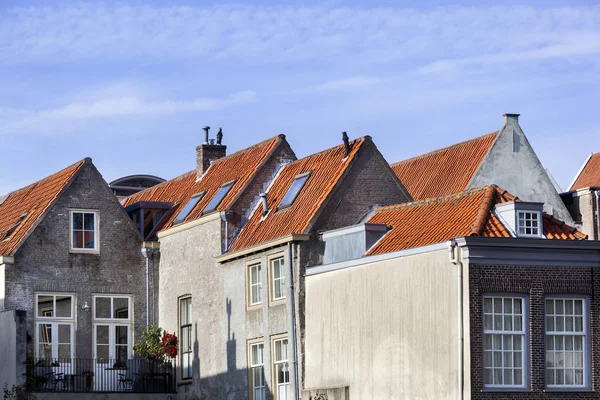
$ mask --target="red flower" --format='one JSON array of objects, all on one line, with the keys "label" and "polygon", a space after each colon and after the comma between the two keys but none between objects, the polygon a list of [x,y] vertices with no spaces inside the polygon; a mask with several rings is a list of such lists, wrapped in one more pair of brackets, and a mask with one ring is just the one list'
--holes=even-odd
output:
[{"label": "red flower", "polygon": [[178,351],[178,340],[176,336],[167,332],[165,332],[162,338],[161,342],[164,354],[170,358],[176,358]]}]

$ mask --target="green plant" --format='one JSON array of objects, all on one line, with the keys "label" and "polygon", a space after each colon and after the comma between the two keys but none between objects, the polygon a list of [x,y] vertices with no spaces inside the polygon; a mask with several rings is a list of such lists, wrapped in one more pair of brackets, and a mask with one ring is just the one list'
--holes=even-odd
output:
[{"label": "green plant", "polygon": [[35,394],[29,392],[25,385],[14,385],[9,389],[7,384],[5,383],[3,390],[3,400],[35,400],[36,398]]},{"label": "green plant", "polygon": [[136,343],[133,348],[136,355],[148,359],[149,361],[165,363],[166,359],[162,344],[162,328],[150,324],[147,329],[141,333],[140,339]]}]

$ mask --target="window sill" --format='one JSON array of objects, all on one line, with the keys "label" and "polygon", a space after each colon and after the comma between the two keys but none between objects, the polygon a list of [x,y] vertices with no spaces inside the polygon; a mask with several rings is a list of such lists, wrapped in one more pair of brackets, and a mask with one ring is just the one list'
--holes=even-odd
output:
[{"label": "window sill", "polygon": [[593,389],[589,388],[548,388],[544,389],[544,392],[549,393],[572,393],[577,392],[579,393],[584,392],[591,393],[595,392]]},{"label": "window sill", "polygon": [[261,310],[262,308],[263,303],[259,303],[251,306],[247,306],[247,309],[245,309],[249,312],[254,311]]},{"label": "window sill", "polygon": [[490,387],[488,388],[484,388],[480,391],[483,392],[493,392],[498,393],[507,392],[511,393],[516,392],[520,392],[524,393],[531,392],[531,389],[527,387],[509,387],[505,388],[499,387]]},{"label": "window sill", "polygon": [[286,303],[287,298],[281,298],[283,299],[279,299],[272,301],[270,301],[269,306],[272,307],[276,307],[281,305],[285,305]]},{"label": "window sill", "polygon": [[95,250],[89,249],[91,250],[79,249],[70,249],[69,252],[71,254],[86,254],[99,255],[100,251],[99,250]]}]

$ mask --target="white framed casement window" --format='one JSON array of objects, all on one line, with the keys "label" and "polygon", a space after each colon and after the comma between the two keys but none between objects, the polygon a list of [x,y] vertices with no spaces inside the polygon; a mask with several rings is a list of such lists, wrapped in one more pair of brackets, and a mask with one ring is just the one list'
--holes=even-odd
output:
[{"label": "white framed casement window", "polygon": [[70,233],[70,252],[82,252],[95,253],[99,252],[99,215],[98,211],[92,210],[69,210],[70,221],[69,225]]},{"label": "white framed casement window", "polygon": [[180,351],[181,379],[184,380],[192,379],[192,307],[192,297],[188,296],[179,299],[179,310],[180,340]]},{"label": "white framed casement window", "polygon": [[132,324],[133,318],[132,313],[132,297],[127,295],[112,295],[101,294],[93,296],[93,357],[98,364],[106,364],[130,359],[132,351]]},{"label": "white framed casement window", "polygon": [[527,297],[519,295],[493,295],[483,295],[483,381],[485,389],[526,389],[528,380],[527,359],[528,350],[526,337],[527,327]]},{"label": "white framed casement window", "polygon": [[287,335],[278,335],[271,338],[271,345],[273,368],[273,396],[274,400],[287,400],[290,396],[290,377],[288,353],[288,340]]},{"label": "white framed casement window", "polygon": [[75,296],[71,294],[55,293],[35,293],[35,324],[36,358],[40,359],[51,360],[62,365],[66,365],[71,364],[74,354],[74,328],[75,318],[74,314],[75,306],[74,302]]},{"label": "white framed casement window", "polygon": [[518,237],[541,237],[542,235],[541,212],[537,211],[517,211],[517,229],[516,229]]},{"label": "white framed casement window", "polygon": [[249,400],[266,400],[266,387],[264,369],[264,359],[263,355],[264,349],[264,338],[259,338],[248,341],[248,364],[250,368],[249,373]]},{"label": "white framed casement window", "polygon": [[545,299],[546,358],[546,388],[551,389],[585,389],[590,387],[589,333],[589,314],[587,310],[587,298],[572,296],[552,296]]},{"label": "white framed casement window", "polygon": [[247,286],[247,304],[248,308],[256,307],[262,303],[262,278],[261,274],[262,270],[260,262],[252,262],[247,264],[247,280],[246,278]]},{"label": "white framed casement window", "polygon": [[283,254],[268,257],[269,267],[269,288],[270,302],[273,303],[286,299],[285,272],[285,263]]}]

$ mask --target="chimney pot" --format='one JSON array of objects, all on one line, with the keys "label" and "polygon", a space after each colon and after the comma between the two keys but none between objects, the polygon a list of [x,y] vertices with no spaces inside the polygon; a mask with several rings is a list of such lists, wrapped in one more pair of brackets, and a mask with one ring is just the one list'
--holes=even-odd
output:
[{"label": "chimney pot", "polygon": [[209,143],[209,134],[210,126],[205,126],[203,129],[205,133],[205,138],[204,143],[207,144]]}]

